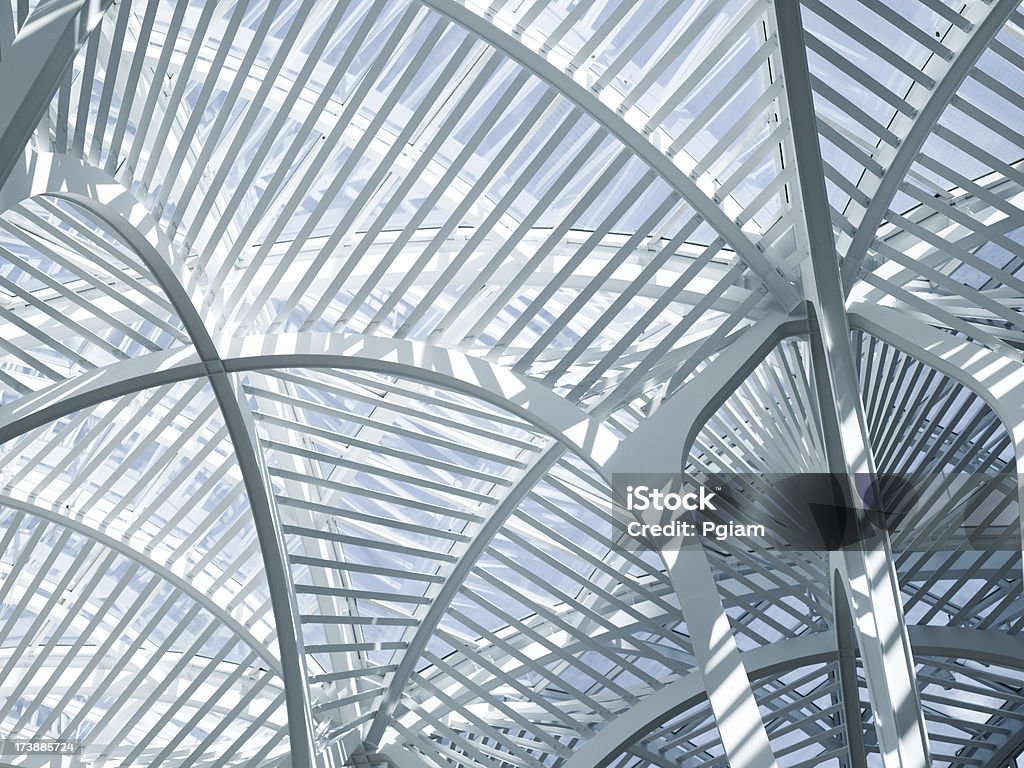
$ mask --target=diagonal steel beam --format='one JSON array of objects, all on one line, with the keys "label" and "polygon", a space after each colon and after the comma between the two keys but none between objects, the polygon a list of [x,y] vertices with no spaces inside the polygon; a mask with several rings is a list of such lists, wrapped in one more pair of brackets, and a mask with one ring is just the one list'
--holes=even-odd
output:
[{"label": "diagonal steel beam", "polygon": [[460,554],[459,558],[432,599],[429,607],[416,629],[416,633],[405,649],[398,667],[392,675],[366,736],[365,743],[381,747],[385,731],[394,712],[427,644],[433,637],[436,629],[470,573],[494,538],[506,524],[521,502],[560,459],[565,451],[564,444],[553,443],[533,461],[531,465],[505,494],[501,502],[484,522]]},{"label": "diagonal steel beam", "polygon": [[0,103],[4,106],[0,116],[0,186],[4,183],[16,166],[30,138],[46,111],[64,73],[71,64],[78,50],[101,21],[106,10],[114,0],[45,0],[35,7],[0,60]]},{"label": "diagonal steel beam", "polygon": [[[799,0],[775,0],[774,7],[787,106],[792,127],[803,231],[809,250],[803,276],[805,291],[816,315],[817,327],[810,334],[813,376],[829,472],[842,479],[843,507],[856,507],[858,477],[874,482],[875,470],[871,444],[859,392],[859,373],[853,355],[821,157]],[[881,530],[831,554],[832,571],[846,582],[857,641],[863,657],[868,690],[885,768],[927,768],[931,763],[928,736],[918,692],[915,667],[887,532]],[[859,683],[850,676],[850,664],[840,668],[843,699],[854,697]],[[847,730],[863,728],[859,717],[856,723],[846,721]],[[857,735],[848,734],[847,744],[857,743]],[[866,529],[864,519],[856,523]]]},{"label": "diagonal steel beam", "polygon": [[1019,4],[1018,0],[996,0],[988,4],[979,2],[968,5],[964,15],[975,28],[969,34],[955,28],[950,32],[965,38],[960,50],[949,63],[934,56],[932,62],[940,71],[930,73],[937,83],[930,92],[919,86],[912,91],[907,100],[918,112],[913,118],[907,117],[897,121],[905,125],[893,125],[900,140],[896,148],[883,143],[875,159],[886,169],[881,179],[867,172],[859,188],[870,198],[867,208],[850,222],[857,228],[845,251],[841,274],[846,296],[853,286],[879,226],[886,214],[899,186],[903,181],[926,140],[966,77]]},{"label": "diagonal steel beam", "polygon": [[[226,371],[217,348],[193,302],[171,266],[171,246],[159,226],[129,191],[103,173],[99,184],[91,183],[98,172],[71,158],[56,156],[40,157],[29,154],[26,169],[30,175],[0,189],[0,198],[10,202],[43,193],[75,204],[131,247],[144,263],[174,309],[193,344],[203,370],[211,384],[229,432],[249,499],[266,574],[279,646],[289,724],[290,748],[294,765],[305,768],[317,765],[313,724],[297,604],[291,581],[276,507],[255,440],[255,432],[247,419],[237,383]],[[82,403],[88,398],[70,382],[72,399]],[[172,374],[164,369],[159,378],[169,379]],[[142,375],[137,381],[142,383],[155,377]],[[18,430],[9,427],[8,435],[15,436]],[[38,420],[39,413],[25,415]]]},{"label": "diagonal steel beam", "polygon": [[[225,370],[232,372],[298,367],[334,368],[378,371],[407,377],[474,395],[486,396],[487,400],[523,417],[559,441],[551,451],[555,457],[566,447],[580,455],[604,476],[610,477],[619,440],[593,417],[538,384],[488,362],[445,350],[400,340],[318,334],[284,335],[237,340],[226,348],[223,360]],[[209,367],[193,350],[172,350],[123,361],[58,384],[0,410],[0,440],[6,441],[34,427],[119,394],[206,375]],[[704,410],[694,404],[698,399],[728,397],[730,380],[740,379],[777,343],[777,337],[800,332],[804,321],[781,318],[778,322],[754,326],[726,350],[707,375],[694,380],[703,395],[687,385],[661,407],[662,419],[679,426],[673,412],[684,403],[695,411],[683,421],[696,424]],[[645,456],[637,446],[658,440],[645,431],[626,453]],[[685,449],[683,440],[678,441],[677,470]],[[492,519],[499,522],[504,516],[498,509]],[[525,481],[521,486],[528,490],[533,484]]]},{"label": "diagonal steel beam", "polygon": [[455,0],[420,0],[422,4],[447,17],[485,42],[505,53],[511,59],[531,72],[588,114],[661,177],[667,184],[679,193],[688,204],[730,244],[740,258],[764,283],[783,309],[789,311],[799,303],[799,295],[780,270],[774,266],[742,229],[693,179],[672,161],[667,155],[596,95],[521,41],[503,32],[491,23]]}]

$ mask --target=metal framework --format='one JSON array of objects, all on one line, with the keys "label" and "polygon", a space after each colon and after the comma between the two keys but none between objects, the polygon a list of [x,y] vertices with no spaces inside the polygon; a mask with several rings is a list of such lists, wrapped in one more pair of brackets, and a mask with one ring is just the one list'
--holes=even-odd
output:
[{"label": "metal framework", "polygon": [[[200,765],[518,768],[1015,766],[1024,746],[1022,543],[1024,448],[1024,98],[1024,15],[1018,1],[650,0],[350,0],[0,0],[0,486],[0,737],[82,739],[78,766]],[[615,538],[612,490],[617,473],[678,472],[739,478],[754,506],[783,515],[768,481],[776,473],[834,472],[849,479],[843,498],[857,500],[864,478],[924,477],[919,504],[879,536],[837,552],[799,552],[758,544],[679,542],[660,551],[632,551]]]}]

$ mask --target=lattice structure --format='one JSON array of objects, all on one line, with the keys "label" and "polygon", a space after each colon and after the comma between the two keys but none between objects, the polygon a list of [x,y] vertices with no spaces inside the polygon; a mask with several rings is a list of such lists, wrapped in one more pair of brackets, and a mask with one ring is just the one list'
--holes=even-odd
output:
[{"label": "lattice structure", "polygon": [[[200,765],[518,768],[1014,766],[1024,748],[1024,656],[1019,467],[1024,466],[1024,14],[1018,0],[480,0],[0,0],[0,738],[80,739],[73,766]],[[738,476],[751,503],[770,506],[769,476],[830,471],[844,477],[929,476],[920,517],[908,514],[884,536],[843,552],[794,552],[743,542],[660,551],[624,549],[612,508],[616,473],[684,470],[702,476]]]}]

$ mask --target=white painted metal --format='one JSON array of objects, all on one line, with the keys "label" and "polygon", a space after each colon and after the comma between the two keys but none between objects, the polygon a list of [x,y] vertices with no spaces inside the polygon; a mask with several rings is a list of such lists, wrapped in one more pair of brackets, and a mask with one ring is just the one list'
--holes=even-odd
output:
[{"label": "white painted metal", "polygon": [[[793,123],[793,146],[797,169],[799,202],[803,210],[804,239],[809,250],[804,277],[806,294],[813,307],[817,326],[810,334],[814,380],[828,471],[839,477],[844,491],[839,505],[857,508],[857,481],[876,483],[877,471],[857,385],[858,375],[849,340],[850,332],[828,206],[800,9],[795,2],[775,2],[782,74],[785,81],[788,112]],[[883,764],[892,768],[927,768],[931,763],[927,727],[919,699],[915,667],[889,542],[884,531],[871,536],[857,536],[855,543],[830,554],[836,586],[843,591],[833,599],[850,601],[854,633],[861,651]],[[858,694],[848,665],[840,665],[844,701]],[[863,727],[859,718],[845,723],[848,732]],[[848,734],[847,744],[862,743],[859,735]],[[859,530],[865,523],[859,519],[855,523]]]},{"label": "white painted metal", "polygon": [[[368,765],[612,764],[863,765],[878,748],[886,764],[927,765],[926,720],[935,761],[957,766],[1010,760],[1022,743],[1024,702],[1011,686],[1021,623],[1017,497],[1001,488],[984,523],[997,551],[963,551],[965,531],[930,520],[838,565],[851,592],[871,710],[862,743],[845,731],[860,717],[860,671],[849,652],[836,666],[829,570],[820,558],[783,556],[761,546],[640,554],[619,551],[608,537],[611,473],[630,469],[746,472],[752,494],[779,468],[813,471],[840,454],[849,468],[945,467],[928,501],[950,511],[967,496],[955,473],[993,474],[1024,466],[1019,374],[1024,142],[1014,119],[1024,17],[1013,2],[971,3],[959,11],[937,0],[916,0],[898,11],[877,0],[854,0],[843,16],[821,2],[777,2],[523,3],[465,1],[225,4],[123,0],[116,6],[47,0],[0,8],[0,94],[17,108],[0,127],[0,445],[0,589],[9,612],[0,623],[3,728],[45,734],[88,727],[104,739],[85,758],[128,764],[279,764]],[[837,236],[850,308],[844,308],[831,227]],[[138,705],[146,712],[134,727],[123,713]],[[912,552],[929,535],[937,551]],[[796,306],[808,296],[815,320]]]}]

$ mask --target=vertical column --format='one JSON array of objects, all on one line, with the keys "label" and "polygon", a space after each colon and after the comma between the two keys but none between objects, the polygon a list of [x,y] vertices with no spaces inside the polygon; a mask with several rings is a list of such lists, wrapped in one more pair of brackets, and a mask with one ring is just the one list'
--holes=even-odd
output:
[{"label": "vertical column", "polygon": [[[808,253],[803,272],[805,294],[815,311],[818,326],[810,335],[814,378],[829,471],[842,478],[843,506],[858,508],[857,479],[874,483],[875,467],[858,387],[859,378],[852,348],[825,184],[799,3],[795,0],[777,0],[773,3],[778,34],[781,60],[799,190],[795,203],[802,207],[805,241]],[[856,542],[831,554],[831,570],[847,586],[855,634],[860,649],[883,762],[886,768],[925,768],[931,765],[928,740],[917,688],[915,668],[887,532],[871,529],[863,512],[858,512]],[[844,680],[843,691],[855,690],[855,681]],[[847,722],[847,729],[862,728],[859,722]],[[849,676],[849,665],[840,673]]]}]

